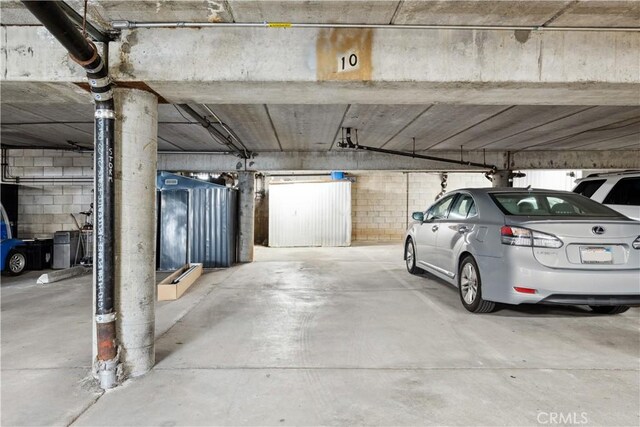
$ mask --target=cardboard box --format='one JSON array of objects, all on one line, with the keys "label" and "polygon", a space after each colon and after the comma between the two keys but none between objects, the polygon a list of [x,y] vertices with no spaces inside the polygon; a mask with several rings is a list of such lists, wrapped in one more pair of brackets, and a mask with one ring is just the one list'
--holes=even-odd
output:
[{"label": "cardboard box", "polygon": [[[201,276],[203,269],[202,263],[194,263],[192,264],[187,264],[173,273],[158,284],[158,290],[157,288],[158,301],[175,300],[181,297],[188,288]],[[192,267],[195,267],[177,283],[173,284],[172,282]]]}]

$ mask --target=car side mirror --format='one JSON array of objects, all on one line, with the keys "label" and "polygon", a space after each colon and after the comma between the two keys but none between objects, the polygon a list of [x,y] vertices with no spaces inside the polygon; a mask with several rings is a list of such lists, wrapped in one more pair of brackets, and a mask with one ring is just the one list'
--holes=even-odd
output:
[{"label": "car side mirror", "polygon": [[422,212],[414,212],[412,215],[412,219],[416,221],[423,222],[424,222],[424,213]]}]

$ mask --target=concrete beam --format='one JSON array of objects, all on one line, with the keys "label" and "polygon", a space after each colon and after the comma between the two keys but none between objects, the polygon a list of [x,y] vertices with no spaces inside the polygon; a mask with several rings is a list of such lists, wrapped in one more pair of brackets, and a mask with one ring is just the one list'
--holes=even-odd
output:
[{"label": "concrete beam", "polygon": [[[204,28],[200,29],[141,29],[124,31],[121,40],[110,49],[110,68],[116,80],[145,82],[172,102],[217,103],[428,103],[438,102],[480,104],[497,104],[636,105],[640,103],[637,92],[640,81],[640,33],[624,32],[534,32],[523,34],[510,31],[470,30],[333,29]],[[352,52],[358,56],[356,67],[342,71],[344,55],[350,58]]]},{"label": "concrete beam", "polygon": [[[0,74],[4,85],[4,81],[23,82],[58,82],[62,83],[79,82],[86,82],[86,74],[82,67],[73,61],[64,47],[42,26],[1,26],[0,33],[2,43],[0,59]],[[97,43],[98,50],[104,56],[104,47],[102,43]]]},{"label": "concrete beam", "polygon": [[[367,80],[383,82],[493,82],[570,83],[574,82],[639,83],[640,34],[631,32],[535,32],[518,35],[511,31],[471,30],[327,29],[206,28],[202,29],[141,29],[124,31],[121,38],[110,51],[110,66],[115,78],[125,80],[173,81],[221,81],[262,82],[356,80],[370,76]],[[360,49],[358,61],[370,63],[371,69],[352,77],[348,72],[340,73],[341,62],[337,57],[323,70],[324,54],[340,48],[331,42],[319,43],[330,37],[349,37],[355,40],[345,42],[345,48]],[[362,36],[370,37],[370,44],[355,39]],[[224,60],[225,66],[218,66]]]},{"label": "concrete beam", "polygon": [[406,81],[396,82],[362,81],[346,82],[342,81],[324,82],[280,82],[188,81],[146,81],[147,85],[172,103],[243,104],[421,104],[429,103],[479,105],[594,105],[631,106],[640,105],[639,86],[634,83],[575,82],[569,83],[493,82],[424,82]]},{"label": "concrete beam", "polygon": [[11,104],[25,103],[38,104],[59,104],[64,103],[83,104],[87,104],[87,108],[91,109],[90,105],[93,100],[89,92],[73,83],[49,82],[1,81],[0,89],[1,95],[0,102]]},{"label": "concrete beam", "polygon": [[[249,171],[317,171],[343,170],[347,171],[360,170],[468,170],[473,168],[452,164],[361,151],[341,150],[340,151],[304,152],[258,152],[254,158],[247,160],[240,159],[234,155],[221,153],[175,153],[167,154],[162,152],[158,154],[158,170],[189,171],[218,171],[222,172]],[[486,160],[488,164],[496,164],[500,167],[504,167],[507,158],[505,153],[497,152],[486,152]],[[482,152],[465,153],[464,160],[484,162],[484,157]],[[460,152],[446,152],[437,154],[447,158],[460,159]]]},{"label": "concrete beam", "polygon": [[[86,82],[86,74],[82,67],[73,61],[64,47],[42,26],[0,26],[0,37],[2,41],[0,49],[0,62],[1,102],[6,103],[92,103],[92,98],[88,91],[81,88],[74,83]],[[104,44],[96,43],[99,52],[105,57]]]},{"label": "concrete beam", "polygon": [[[116,81],[145,83],[172,103],[187,103],[402,104],[451,103],[509,105],[640,105],[640,32],[524,32],[480,30],[332,29],[299,28],[136,29],[123,31],[121,40],[109,45],[110,72]],[[3,82],[48,82],[67,83],[85,81],[82,72],[42,27],[1,27],[3,40],[0,74]],[[352,54],[357,56],[356,66],[341,69]]]},{"label": "concrete beam", "polygon": [[636,150],[627,150],[559,151],[521,151],[510,154],[510,165],[509,169],[622,169],[640,169],[640,149]]},{"label": "concrete beam", "polygon": [[[338,151],[308,152],[264,152],[249,160],[243,160],[231,154],[217,153],[158,153],[158,170],[189,171],[218,171],[222,172],[249,171],[319,171],[342,170],[349,171],[368,170],[436,171],[481,170],[478,168],[413,158],[359,151],[342,150]],[[478,162],[496,166],[500,169],[592,169],[596,168],[611,169],[640,169],[640,150],[626,150],[624,151],[526,151],[515,153],[501,151],[481,152],[483,151],[463,152],[464,161]],[[460,160],[460,152],[444,151],[434,151],[427,154],[456,160]]]}]

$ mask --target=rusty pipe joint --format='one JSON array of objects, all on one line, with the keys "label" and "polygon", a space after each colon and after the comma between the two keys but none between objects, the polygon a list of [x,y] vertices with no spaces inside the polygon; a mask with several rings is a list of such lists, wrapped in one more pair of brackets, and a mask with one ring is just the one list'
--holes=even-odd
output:
[{"label": "rusty pipe joint", "polygon": [[116,316],[114,312],[107,314],[100,314],[95,316],[97,336],[97,341],[98,351],[96,363],[98,378],[102,389],[107,389],[114,388],[117,384],[118,351],[115,339],[115,334],[116,326],[115,322]]},{"label": "rusty pipe joint", "polygon": [[77,58],[71,53],[69,53],[69,57],[75,62],[79,64],[81,66],[86,69],[86,67],[93,63],[99,57],[99,53],[95,44],[89,40],[87,40],[88,45],[89,45],[93,52],[93,54],[89,59],[83,60]]}]

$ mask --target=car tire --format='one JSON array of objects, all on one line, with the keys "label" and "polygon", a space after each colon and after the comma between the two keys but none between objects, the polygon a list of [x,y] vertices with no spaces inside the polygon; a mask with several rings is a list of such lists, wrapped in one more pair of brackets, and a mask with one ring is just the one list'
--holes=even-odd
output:
[{"label": "car tire", "polygon": [[476,262],[472,256],[469,255],[464,258],[460,264],[458,274],[458,286],[460,298],[463,306],[469,311],[473,313],[487,313],[492,312],[495,308],[495,302],[487,301],[482,298],[482,290],[480,272]]},{"label": "car tire", "polygon": [[418,274],[422,272],[422,270],[416,266],[416,260],[415,253],[416,255],[415,246],[413,241],[410,237],[405,244],[405,258],[407,270],[410,274]]},{"label": "car tire", "polygon": [[589,306],[594,313],[601,314],[611,315],[620,314],[626,312],[631,307],[623,305],[618,305],[616,306]]},{"label": "car tire", "polygon": [[24,252],[15,249],[10,251],[7,257],[6,262],[6,271],[9,275],[16,276],[21,274],[25,270],[26,266],[26,256]]}]

